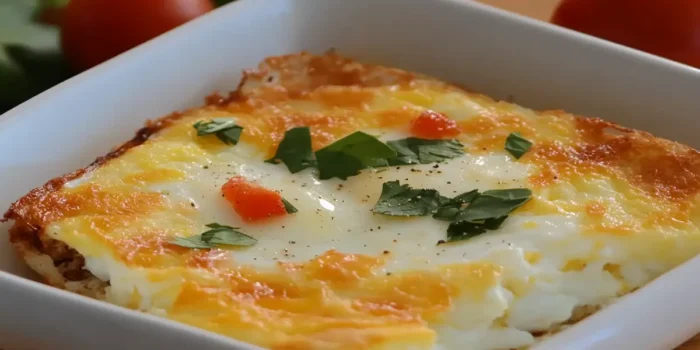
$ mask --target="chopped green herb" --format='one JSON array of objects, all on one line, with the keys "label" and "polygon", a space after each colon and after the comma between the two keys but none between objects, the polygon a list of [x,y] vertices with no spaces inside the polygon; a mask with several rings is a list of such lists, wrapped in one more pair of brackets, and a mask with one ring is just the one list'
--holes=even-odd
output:
[{"label": "chopped green herb", "polygon": [[484,233],[486,232],[485,224],[475,223],[470,222],[466,221],[457,221],[459,222],[454,222],[449,225],[447,231],[447,241],[450,242],[469,239]]},{"label": "chopped green herb", "polygon": [[505,149],[510,153],[517,159],[521,158],[531,147],[533,143],[524,138],[517,132],[513,132],[506,138],[505,145]]},{"label": "chopped green herb", "polygon": [[508,216],[504,214],[504,216],[497,218],[486,219],[484,222],[484,227],[489,230],[494,230],[498,229]]},{"label": "chopped green herb", "polygon": [[212,223],[205,226],[211,229],[202,233],[202,234],[189,237],[175,237],[170,243],[187,248],[200,249],[207,249],[216,248],[222,245],[239,246],[250,246],[255,244],[257,240],[239,231],[234,227]]},{"label": "chopped green herb", "polygon": [[462,156],[464,153],[463,145],[459,142],[455,140],[439,140],[421,139],[412,137],[388,142],[386,143],[397,152],[397,157],[389,159],[389,165],[425,164],[442,161]]},{"label": "chopped green herb", "polygon": [[476,221],[500,218],[507,215],[530,200],[532,192],[528,189],[521,188],[513,189],[490,190],[481,194],[472,201],[455,219],[459,221]]},{"label": "chopped green herb", "polygon": [[465,205],[473,201],[479,194],[478,190],[473,190],[468,192],[461,194],[451,199],[447,199],[443,205],[437,210],[433,216],[436,220],[454,221],[459,213],[465,209]]},{"label": "chopped green herb", "polygon": [[466,204],[470,203],[479,196],[479,191],[475,189],[461,194],[453,198],[453,201],[457,202],[461,204]]},{"label": "chopped green herb", "polygon": [[434,189],[414,189],[406,184],[402,185],[397,181],[391,181],[383,183],[382,192],[378,201],[373,208],[373,212],[386,215],[395,216],[424,216],[434,213],[447,199],[443,197]]},{"label": "chopped green herb", "polygon": [[169,243],[183,247],[187,248],[196,249],[210,249],[215,247],[210,244],[202,241],[200,236],[198,234],[197,236],[187,237],[174,237]]},{"label": "chopped green herb", "polygon": [[373,136],[358,131],[339,140],[323,148],[316,152],[317,166],[319,170],[319,179],[323,180],[337,177],[344,180],[351,176],[359,174],[359,171],[366,168],[388,166],[387,158],[392,158],[396,156],[396,152],[391,148]]},{"label": "chopped green herb", "polygon": [[285,209],[288,214],[290,214],[298,212],[298,209],[293,206],[290,202],[283,198],[282,197],[282,201],[284,205]]},{"label": "chopped green herb", "polygon": [[484,233],[488,230],[497,230],[507,217],[506,215],[502,217],[493,219],[488,219],[481,223],[465,221],[457,221],[450,224],[447,231],[447,241],[450,242],[469,239]]},{"label": "chopped green herb", "polygon": [[299,172],[305,169],[316,165],[312,148],[311,136],[309,127],[296,127],[286,131],[284,137],[280,143],[273,158],[266,160],[269,163],[278,164],[280,161],[284,163],[292,174]]},{"label": "chopped green herb", "polygon": [[236,124],[234,120],[223,118],[215,118],[208,122],[200,121],[196,122],[193,126],[197,131],[197,136],[203,136],[213,134],[220,140],[226,144],[236,145],[240,138],[243,128]]}]

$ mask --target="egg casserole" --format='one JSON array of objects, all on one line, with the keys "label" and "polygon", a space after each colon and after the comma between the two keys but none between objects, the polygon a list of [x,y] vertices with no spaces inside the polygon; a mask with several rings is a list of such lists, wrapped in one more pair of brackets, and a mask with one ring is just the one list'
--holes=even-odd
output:
[{"label": "egg casserole", "polygon": [[3,219],[15,221],[9,238],[21,257],[51,285],[114,304],[163,317],[271,349],[523,349],[637,289],[700,252],[700,154],[689,147],[595,118],[585,118],[557,110],[535,111],[402,70],[359,63],[332,53],[317,55],[302,53],[265,59],[256,70],[247,71],[237,90],[228,96],[211,95],[204,106],[150,121],[134,138],[87,167],[52,180],[12,204]]}]

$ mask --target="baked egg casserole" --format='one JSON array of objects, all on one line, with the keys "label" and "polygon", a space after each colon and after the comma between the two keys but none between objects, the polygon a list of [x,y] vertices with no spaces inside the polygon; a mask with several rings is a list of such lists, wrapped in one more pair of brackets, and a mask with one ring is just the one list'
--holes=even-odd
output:
[{"label": "baked egg casserole", "polygon": [[700,252],[699,223],[700,155],[692,148],[602,120],[577,116],[559,110],[535,111],[411,72],[356,62],[333,53],[318,55],[303,53],[264,59],[257,69],[246,71],[238,89],[227,96],[211,95],[204,106],[149,121],[135,137],[87,167],[51,180],[13,203],[2,219],[14,221],[9,237],[20,257],[50,285],[118,305],[171,319],[266,348],[283,349],[521,349],[580,320],[642,286]]}]

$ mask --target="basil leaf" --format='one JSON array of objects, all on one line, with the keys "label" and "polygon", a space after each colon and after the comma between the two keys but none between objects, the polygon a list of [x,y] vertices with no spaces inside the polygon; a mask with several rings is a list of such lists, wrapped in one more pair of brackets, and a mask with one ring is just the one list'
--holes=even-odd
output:
[{"label": "basil leaf", "polygon": [[211,223],[206,225],[208,227],[212,229],[207,231],[206,231],[201,234],[200,237],[201,241],[205,242],[209,242],[218,232],[228,231],[231,230],[235,230],[236,228],[230,226],[222,225],[215,223]]},{"label": "basil leaf", "polygon": [[212,230],[204,231],[202,234],[189,237],[176,237],[169,243],[188,248],[199,249],[208,249],[215,248],[221,245],[242,246],[250,246],[256,244],[257,240],[239,231],[234,227],[214,223],[205,225]]},{"label": "basil leaf", "polygon": [[286,200],[287,199],[282,198],[282,201],[284,205],[285,209],[288,214],[290,214],[298,212],[298,209],[294,207],[291,203]]},{"label": "basil leaf", "polygon": [[323,180],[337,177],[344,180],[351,176],[359,174],[360,170],[370,167],[380,167],[388,165],[387,158],[392,158],[396,156],[396,152],[391,148],[379,140],[375,137],[363,132],[358,131],[343,138],[323,148],[316,152],[317,166],[319,170],[319,179]]},{"label": "basil leaf", "polygon": [[389,159],[389,165],[425,164],[442,161],[458,157],[464,154],[463,145],[456,140],[439,140],[421,139],[412,137],[388,142],[386,143],[397,152],[397,157]]},{"label": "basil leaf", "polygon": [[203,136],[213,134],[220,140],[226,144],[236,145],[240,138],[243,128],[236,124],[234,120],[223,118],[215,118],[208,122],[200,121],[196,122],[193,126],[197,131],[197,136]]},{"label": "basil leaf", "polygon": [[494,230],[498,229],[508,216],[506,215],[501,217],[497,218],[486,219],[484,222],[484,227],[489,230]]},{"label": "basil leaf", "polygon": [[456,219],[459,221],[476,221],[500,218],[507,215],[530,200],[532,192],[529,189],[519,188],[515,189],[489,190],[483,193],[477,197],[468,205],[464,211],[460,212]]},{"label": "basil leaf", "polygon": [[214,246],[208,243],[201,240],[201,236],[197,235],[198,236],[186,237],[176,237],[169,242],[169,243],[183,247],[187,248],[196,249],[208,249],[215,248]]},{"label": "basil leaf", "polygon": [[452,199],[447,199],[443,205],[437,210],[433,216],[434,219],[448,221],[454,221],[459,213],[464,209],[465,205],[469,203],[475,199],[479,194],[478,190],[474,190],[467,192],[463,193],[457,196]]},{"label": "basil leaf", "polygon": [[219,245],[242,246],[251,246],[257,243],[256,239],[236,230],[229,230],[227,231],[219,231],[210,239],[208,243],[218,246]]},{"label": "basil leaf", "polygon": [[372,212],[392,216],[424,216],[432,213],[436,211],[440,205],[442,205],[447,198],[443,197],[434,189],[414,189],[406,184],[402,185],[397,181],[384,182],[380,197],[374,207]]},{"label": "basil leaf", "polygon": [[505,149],[510,153],[517,159],[521,158],[531,147],[533,143],[524,138],[517,132],[513,132],[506,138],[505,145]]},{"label": "basil leaf", "polygon": [[453,198],[453,201],[457,202],[461,204],[466,204],[470,203],[479,196],[479,191],[475,189],[461,194]]},{"label": "basil leaf", "polygon": [[450,242],[462,240],[466,240],[485,233],[487,229],[484,224],[474,223],[466,221],[458,221],[450,224],[447,230],[447,241]]},{"label": "basil leaf", "polygon": [[276,164],[280,161],[284,163],[292,174],[299,172],[310,167],[314,167],[316,163],[312,149],[311,136],[309,127],[297,127],[286,131],[284,137],[280,143],[274,156],[265,162]]}]

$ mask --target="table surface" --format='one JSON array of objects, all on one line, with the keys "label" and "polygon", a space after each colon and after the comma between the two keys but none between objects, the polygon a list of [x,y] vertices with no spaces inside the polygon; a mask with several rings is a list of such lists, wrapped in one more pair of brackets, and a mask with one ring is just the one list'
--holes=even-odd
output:
[{"label": "table surface", "polygon": [[[477,0],[481,2],[504,9],[541,20],[547,20],[549,19],[554,8],[559,1],[560,0]],[[693,338],[675,350],[700,350],[700,333]]]}]

